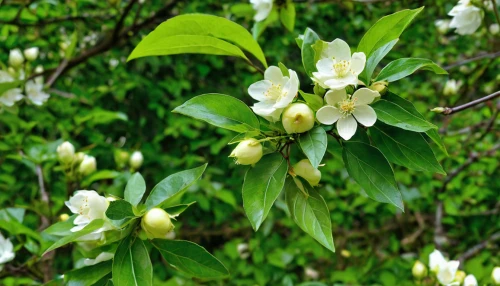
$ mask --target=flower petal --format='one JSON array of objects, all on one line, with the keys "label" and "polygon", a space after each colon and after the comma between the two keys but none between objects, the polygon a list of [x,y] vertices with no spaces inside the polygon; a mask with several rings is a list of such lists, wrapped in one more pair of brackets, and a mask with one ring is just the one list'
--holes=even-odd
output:
[{"label": "flower petal", "polygon": [[324,98],[327,104],[332,106],[346,99],[347,98],[347,94],[345,89],[340,89],[336,90],[330,90],[326,93]]},{"label": "flower petal", "polygon": [[344,41],[340,39],[335,39],[335,40],[328,44],[328,55],[331,57],[335,58],[336,61],[340,61],[344,60],[349,61],[351,60],[351,51],[349,45]]},{"label": "flower petal", "polygon": [[327,80],[323,83],[331,89],[343,89],[349,85],[356,85],[358,82],[357,76],[351,73],[350,73],[345,76],[346,77],[338,78],[332,78]]},{"label": "flower petal", "polygon": [[264,75],[264,79],[267,80],[271,81],[274,84],[284,84],[283,75],[281,71],[278,67],[274,66],[269,66],[265,71]]},{"label": "flower petal", "polygon": [[377,120],[377,116],[373,108],[367,105],[359,105],[361,106],[356,106],[355,111],[354,109],[353,114],[356,120],[360,123],[367,127],[373,126]]},{"label": "flower petal", "polygon": [[276,102],[277,103],[273,106],[276,108],[284,108],[290,104],[298,93],[299,85],[299,80],[296,72],[292,70],[289,70],[290,76],[290,78],[286,83],[283,89],[283,93],[287,93]]},{"label": "flower petal", "polygon": [[355,100],[355,104],[356,106],[369,104],[373,102],[375,98],[380,97],[380,94],[376,91],[366,88],[359,88],[353,95],[353,99]]},{"label": "flower petal", "polygon": [[256,100],[260,101],[264,101],[267,99],[265,95],[268,89],[272,86],[272,82],[268,80],[262,80],[252,84],[248,89],[248,92],[250,96]]},{"label": "flower petal", "polygon": [[353,116],[348,116],[344,118],[340,118],[337,123],[337,129],[339,134],[343,139],[348,140],[355,134],[357,127],[357,123]]},{"label": "flower petal", "polygon": [[333,75],[333,68],[334,62],[333,60],[329,58],[319,60],[316,64],[316,67],[320,73],[328,75]]},{"label": "flower petal", "polygon": [[351,64],[351,68],[352,72],[358,75],[364,70],[366,62],[366,55],[362,52],[357,52],[352,55]]},{"label": "flower petal", "polygon": [[282,112],[284,108],[280,108],[278,109],[274,107],[274,103],[272,102],[260,102],[256,103],[251,107],[254,112],[258,115],[264,118],[269,121],[274,122],[279,121]]},{"label": "flower petal", "polygon": [[326,105],[328,106],[324,106],[317,111],[316,116],[317,120],[321,123],[326,125],[330,125],[336,122],[342,115],[337,108],[333,107],[334,106]]}]

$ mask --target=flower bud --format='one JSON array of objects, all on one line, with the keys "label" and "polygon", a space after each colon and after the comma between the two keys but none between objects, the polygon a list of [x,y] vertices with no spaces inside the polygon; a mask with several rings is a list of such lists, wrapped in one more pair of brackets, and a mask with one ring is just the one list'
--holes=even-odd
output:
[{"label": "flower bud", "polygon": [[420,279],[421,279],[427,275],[427,269],[425,265],[421,262],[420,261],[416,261],[413,266],[412,269],[412,273],[415,278]]},{"label": "flower bud", "polygon": [[129,161],[130,157],[130,155],[128,152],[121,150],[115,150],[114,155],[115,162],[119,168],[123,168]]},{"label": "flower bud", "polygon": [[73,163],[77,165],[81,163],[86,155],[82,152],[77,152],[74,157],[74,161]]},{"label": "flower bud", "polygon": [[491,275],[492,279],[496,285],[500,285],[500,267],[495,267],[493,270]]},{"label": "flower bud", "polygon": [[13,67],[18,67],[23,64],[24,60],[23,56],[20,50],[18,49],[13,49],[15,50],[11,50],[9,54],[9,58],[8,60],[9,64]]},{"label": "flower bud", "polygon": [[261,144],[257,139],[251,138],[243,141],[239,143],[229,156],[236,159],[236,164],[247,165],[252,165],[258,162],[262,158],[263,154],[263,149]]},{"label": "flower bud", "polygon": [[92,173],[96,170],[96,161],[95,157],[85,155],[79,167],[79,172],[83,174],[84,175],[88,175]]},{"label": "flower bud", "polygon": [[478,286],[478,284],[477,280],[474,275],[470,274],[468,275],[467,275],[463,281],[463,286]]},{"label": "flower bud", "polygon": [[290,105],[284,110],[282,118],[282,123],[285,130],[288,134],[295,133],[302,133],[308,131],[314,127],[315,120],[313,111],[310,107],[303,103],[295,103]]},{"label": "flower bud", "polygon": [[143,156],[141,152],[139,151],[134,151],[130,157],[129,163],[132,169],[139,169],[141,166],[143,162]]},{"label": "flower bud", "polygon": [[368,88],[370,89],[379,92],[380,95],[384,95],[385,94],[387,90],[388,82],[386,81],[379,81],[374,83]]},{"label": "flower bud", "polygon": [[496,23],[495,24],[491,24],[489,27],[489,30],[491,34],[495,35],[499,33],[500,31],[500,25]]},{"label": "flower bud", "polygon": [[451,79],[446,82],[444,87],[443,90],[443,94],[448,96],[452,95],[457,94],[462,84],[460,81],[457,81],[453,79]]},{"label": "flower bud", "polygon": [[346,258],[352,257],[351,256],[351,252],[349,250],[343,249],[341,251],[341,256],[345,257]]},{"label": "flower bud", "polygon": [[25,58],[29,61],[34,61],[38,58],[39,52],[39,48],[37,47],[33,47],[24,50],[24,54]]},{"label": "flower bud", "polygon": [[63,215],[62,213],[59,217],[59,220],[62,222],[67,221],[69,219],[69,215],[65,213]]},{"label": "flower bud", "polygon": [[454,281],[460,283],[460,284],[464,282],[464,280],[466,277],[466,273],[464,271],[458,270],[457,271],[455,275]]},{"label": "flower bud", "polygon": [[321,179],[321,172],[316,168],[314,168],[308,159],[304,159],[293,165],[293,172],[297,175],[303,178],[308,181],[311,186],[317,186],[319,183]]},{"label": "flower bud", "polygon": [[61,163],[65,164],[69,164],[73,161],[75,154],[75,148],[70,142],[66,141],[59,145],[56,150],[58,158]]},{"label": "flower bud", "polygon": [[36,66],[36,67],[34,71],[35,73],[39,74],[44,72],[44,70],[43,66],[40,65]]},{"label": "flower bud", "polygon": [[171,221],[169,214],[161,208],[153,208],[147,212],[143,217],[141,223],[141,228],[145,231],[148,238],[151,239],[157,238],[161,238],[165,239],[168,233],[174,229],[174,226]]},{"label": "flower bud", "polygon": [[434,108],[430,110],[431,112],[442,113],[445,111],[445,108],[441,107],[438,107]]}]

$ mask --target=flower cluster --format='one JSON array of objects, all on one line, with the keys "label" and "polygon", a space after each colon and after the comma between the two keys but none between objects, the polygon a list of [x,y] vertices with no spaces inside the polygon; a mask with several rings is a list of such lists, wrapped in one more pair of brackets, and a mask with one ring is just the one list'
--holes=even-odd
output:
[{"label": "flower cluster", "polygon": [[79,152],[75,153],[75,147],[70,142],[66,141],[57,147],[57,156],[60,162],[65,168],[66,173],[71,177],[76,176],[80,177],[82,176],[86,176],[96,171],[96,158],[92,156]]}]

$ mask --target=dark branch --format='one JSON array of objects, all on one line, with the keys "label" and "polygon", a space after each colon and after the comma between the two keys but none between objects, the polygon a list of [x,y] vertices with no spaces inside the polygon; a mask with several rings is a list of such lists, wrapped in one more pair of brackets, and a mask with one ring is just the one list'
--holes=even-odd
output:
[{"label": "dark branch", "polygon": [[469,63],[484,59],[492,59],[498,57],[500,57],[500,52],[496,52],[494,53],[488,53],[480,55],[477,56],[469,59],[462,60],[444,67],[445,70],[449,70]]},{"label": "dark branch", "polygon": [[498,91],[494,93],[484,97],[478,99],[459,106],[450,108],[451,107],[445,107],[443,112],[441,113],[445,115],[449,115],[469,108],[487,101],[492,100],[500,96],[500,91]]},{"label": "dark branch", "polygon": [[466,259],[467,259],[472,257],[479,253],[482,249],[486,248],[489,244],[495,242],[496,240],[500,240],[500,232],[497,232],[484,241],[474,246],[461,255],[458,259],[462,264]]}]

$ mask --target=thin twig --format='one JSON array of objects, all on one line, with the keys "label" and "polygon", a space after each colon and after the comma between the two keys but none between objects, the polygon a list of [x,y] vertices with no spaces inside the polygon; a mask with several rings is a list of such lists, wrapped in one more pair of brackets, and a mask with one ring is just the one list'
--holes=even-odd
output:
[{"label": "thin twig", "polygon": [[[48,208],[50,201],[49,196],[45,188],[43,173],[42,169],[40,165],[36,165],[36,174],[38,178],[38,182],[40,190],[40,198],[42,202],[46,203]],[[41,216],[41,221],[40,230],[42,230],[46,228],[50,225],[50,220],[44,215]]]},{"label": "thin twig", "polygon": [[467,259],[472,257],[479,253],[482,249],[486,248],[489,244],[495,242],[496,240],[500,240],[500,232],[496,232],[487,239],[484,241],[474,246],[468,250],[460,256],[459,256],[458,260],[462,263]]},{"label": "thin twig", "polygon": [[460,66],[473,62],[484,59],[493,59],[497,57],[500,57],[500,50],[499,52],[489,53],[484,54],[468,59],[463,60],[449,65],[443,68],[447,71]]},{"label": "thin twig", "polygon": [[491,0],[494,13],[498,24],[500,25],[500,16],[498,11],[497,6],[496,0]]},{"label": "thin twig", "polygon": [[69,59],[65,58],[61,62],[57,68],[47,81],[45,86],[48,88],[52,86],[52,85],[57,79],[68,65],[68,60]]},{"label": "thin twig", "polygon": [[487,101],[492,100],[500,96],[500,91],[495,92],[489,95],[475,100],[459,106],[450,108],[451,107],[444,107],[444,112],[443,110],[442,114],[447,115],[449,115],[469,108]]}]

